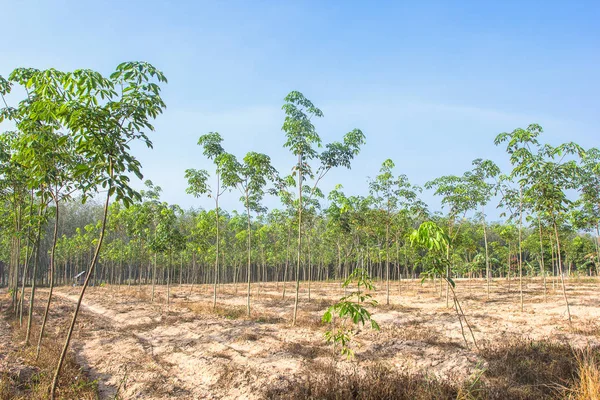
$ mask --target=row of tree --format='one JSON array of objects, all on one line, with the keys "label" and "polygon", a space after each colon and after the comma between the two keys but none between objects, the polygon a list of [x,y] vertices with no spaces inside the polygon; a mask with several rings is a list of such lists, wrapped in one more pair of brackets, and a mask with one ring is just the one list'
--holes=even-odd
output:
[{"label": "row of tree", "polygon": [[[81,291],[57,366],[51,390],[51,398],[55,397],[60,371],[66,355],[83,296],[96,265],[104,237],[110,200],[129,206],[140,196],[130,185],[130,176],[135,175],[141,178],[141,164],[130,152],[131,141],[142,141],[148,146],[153,145],[147,134],[154,129],[150,121],[161,113],[165,106],[160,96],[159,84],[167,82],[165,76],[152,65],[142,62],[127,62],[119,65],[108,78],[95,71],[83,69],[67,72],[50,69],[17,68],[6,78],[0,76],[0,95],[4,106],[0,110],[0,123],[9,128],[0,134],[0,189],[3,237],[9,242],[4,262],[8,266],[7,277],[14,310],[22,322],[26,276],[32,275],[27,323],[26,346],[30,342],[32,318],[38,274],[41,268],[47,269],[50,290],[37,343],[38,357],[51,304],[56,268],[56,250],[61,206],[76,192],[84,202],[102,191],[105,198],[103,211],[94,250],[87,268],[89,272]],[[54,226],[49,247],[42,248],[42,233],[49,222]],[[49,253],[47,265],[42,264],[42,251]]]}]

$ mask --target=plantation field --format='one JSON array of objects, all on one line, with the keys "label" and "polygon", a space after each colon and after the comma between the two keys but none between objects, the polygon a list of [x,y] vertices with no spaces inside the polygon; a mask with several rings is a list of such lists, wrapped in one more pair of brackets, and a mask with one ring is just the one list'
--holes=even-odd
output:
[{"label": "plantation field", "polygon": [[[557,385],[568,386],[568,382],[560,382],[556,376],[538,376],[535,365],[549,371],[552,364],[569,362],[573,355],[568,345],[578,348],[600,345],[599,282],[590,278],[581,280],[570,279],[567,285],[574,323],[569,327],[561,291],[548,282],[549,291],[545,300],[541,280],[528,280],[524,292],[524,312],[520,311],[518,282],[512,281],[510,289],[505,279],[494,281],[489,301],[486,297],[485,280],[458,280],[459,298],[481,351],[465,344],[454,308],[446,308],[445,290],[440,298],[440,288],[431,282],[410,281],[394,282],[390,306],[385,305],[384,283],[376,283],[380,290],[373,295],[380,303],[371,309],[373,317],[381,326],[380,332],[364,328],[350,343],[357,356],[347,361],[324,342],[324,333],[329,327],[320,321],[326,308],[345,294],[339,283],[313,283],[309,303],[305,284],[301,289],[297,326],[291,327],[293,304],[293,284],[288,282],[288,293],[283,301],[281,283],[253,285],[253,310],[251,318],[246,317],[244,286],[224,285],[219,288],[217,307],[212,309],[212,286],[175,286],[171,288],[171,302],[167,311],[165,286],[156,286],[155,302],[150,302],[152,288],[148,286],[116,286],[90,287],[86,293],[73,344],[77,363],[82,366],[92,380],[97,380],[101,398],[136,398],[232,398],[301,397],[320,391],[319,385],[332,385],[331,376],[340,384],[343,376],[369,377],[389,382],[412,376],[435,378],[441,383],[421,389],[443,397],[457,388],[444,388],[444,382],[457,386],[466,385],[475,391],[479,390],[473,382],[496,386],[502,390],[521,390],[529,394],[532,382],[519,382],[519,357],[534,357],[526,360],[529,380],[550,379]],[[62,337],[80,288],[60,287],[55,290],[56,304],[52,307],[49,334]],[[39,293],[40,308],[48,292],[42,288]],[[8,297],[3,292],[3,307],[7,307]],[[2,338],[1,343],[10,342],[10,338]]]}]

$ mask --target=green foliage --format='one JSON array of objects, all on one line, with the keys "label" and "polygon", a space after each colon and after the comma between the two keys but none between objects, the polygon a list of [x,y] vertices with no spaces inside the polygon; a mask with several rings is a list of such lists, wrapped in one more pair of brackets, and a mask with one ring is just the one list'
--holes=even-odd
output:
[{"label": "green foliage", "polygon": [[450,263],[447,250],[451,241],[449,237],[442,228],[432,221],[426,221],[421,224],[418,229],[415,229],[410,235],[411,246],[419,247],[427,250],[424,264],[423,279],[432,278],[437,275],[445,278],[454,288],[455,284],[454,281],[446,275],[447,268]]},{"label": "green foliage", "polygon": [[365,306],[376,306],[377,303],[368,292],[375,289],[372,280],[365,269],[361,268],[356,268],[344,282],[342,287],[347,287],[356,285],[357,291],[343,297],[336,303],[328,308],[322,317],[322,321],[326,323],[332,323],[335,317],[339,318],[342,322],[325,333],[325,338],[327,343],[332,343],[334,348],[340,347],[341,354],[349,358],[355,355],[349,345],[351,341],[352,336],[359,327],[369,323],[371,328],[375,330],[380,330],[378,323],[372,318],[370,313]]}]

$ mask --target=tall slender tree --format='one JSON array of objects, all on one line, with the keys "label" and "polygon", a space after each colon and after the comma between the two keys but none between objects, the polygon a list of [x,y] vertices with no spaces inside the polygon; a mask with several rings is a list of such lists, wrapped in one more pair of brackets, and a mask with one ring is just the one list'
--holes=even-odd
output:
[{"label": "tall slender tree", "polygon": [[221,256],[220,249],[220,213],[219,200],[221,195],[231,187],[229,182],[223,181],[222,176],[223,172],[227,167],[233,163],[233,156],[225,151],[221,144],[223,140],[221,136],[218,132],[211,132],[200,137],[197,144],[203,147],[203,154],[215,164],[215,169],[216,184],[213,189],[207,182],[210,174],[205,170],[201,170],[189,169],[185,171],[185,176],[188,181],[187,193],[192,194],[196,197],[206,195],[214,200],[215,204],[215,218],[216,234],[213,291],[213,308],[216,308],[217,298],[217,288],[219,273],[219,261]]},{"label": "tall slender tree", "polygon": [[245,206],[247,221],[247,314],[250,317],[251,309],[250,302],[252,277],[251,270],[252,263],[251,254],[251,239],[252,235],[251,218],[251,211],[260,212],[262,209],[260,203],[265,193],[264,189],[267,184],[268,180],[274,180],[276,173],[275,169],[271,165],[270,158],[264,154],[253,152],[249,152],[244,158],[242,163],[238,162],[234,157],[228,157],[223,167],[223,183],[229,187],[234,186],[238,188],[242,195],[241,200]]},{"label": "tall slender tree", "polygon": [[[303,201],[304,182],[308,179],[313,179],[313,185],[306,188],[311,197],[318,193],[317,188],[319,183],[331,169],[339,166],[350,168],[351,161],[359,152],[365,141],[365,136],[359,129],[355,129],[345,135],[342,142],[333,142],[326,145],[326,149],[320,154],[315,148],[321,146],[321,140],[312,122],[312,118],[324,116],[322,111],[318,108],[300,92],[292,91],[285,98],[283,108],[286,116],[282,128],[286,136],[284,147],[289,149],[298,158],[291,175],[297,177],[296,185],[298,198],[297,203],[298,229],[296,275],[296,288],[292,325],[296,324],[299,295],[301,258],[302,254],[302,214],[304,206]],[[308,162],[316,158],[321,162],[319,166],[315,172]]]}]

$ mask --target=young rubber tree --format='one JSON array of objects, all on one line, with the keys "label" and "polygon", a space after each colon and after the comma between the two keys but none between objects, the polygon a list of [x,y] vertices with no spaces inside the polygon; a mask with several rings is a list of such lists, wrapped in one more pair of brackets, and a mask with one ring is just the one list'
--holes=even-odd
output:
[{"label": "young rubber tree", "polygon": [[[518,210],[519,228],[519,255],[518,259],[519,265],[519,284],[521,312],[524,308],[523,291],[522,285],[523,253],[522,247],[523,239],[522,235],[523,225],[523,219],[525,208],[529,203],[525,195],[530,189],[526,186],[526,180],[522,179],[518,171],[524,169],[528,165],[532,165],[536,156],[534,151],[541,146],[537,138],[542,132],[542,127],[536,124],[530,124],[526,129],[518,128],[509,133],[505,132],[497,135],[494,141],[495,145],[506,143],[506,150],[510,157],[510,162],[514,167],[509,176],[500,177],[502,182],[499,187],[503,197],[500,205],[507,207],[511,214],[511,219],[517,215],[515,211]],[[508,183],[515,178],[518,182],[518,189],[512,189]]]},{"label": "young rubber tree", "polygon": [[[326,149],[320,155],[315,147],[321,147],[321,140],[312,122],[312,118],[324,116],[322,111],[318,108],[300,92],[292,91],[284,99],[285,103],[282,108],[286,115],[282,129],[287,137],[284,147],[289,149],[297,158],[297,162],[293,168],[292,175],[297,177],[296,185],[297,191],[297,212],[298,230],[295,297],[292,326],[296,324],[299,296],[301,259],[302,255],[302,214],[304,207],[303,201],[304,183],[306,179],[312,179],[314,183],[308,191],[311,196],[317,193],[317,185],[331,169],[340,166],[350,168],[351,160],[360,152],[360,146],[364,144],[365,137],[361,130],[355,129],[344,136],[343,142],[334,142],[326,145]],[[321,162],[319,168],[314,172],[309,163],[312,159],[317,159]]]},{"label": "young rubber tree", "polygon": [[[506,150],[509,155],[513,169],[511,176],[519,180],[521,204],[521,211],[524,197],[532,209],[541,215],[548,217],[554,229],[557,251],[557,257],[560,277],[569,323],[571,323],[570,309],[566,291],[562,265],[561,248],[558,226],[560,220],[564,218],[571,207],[571,202],[566,195],[565,190],[576,188],[578,173],[577,163],[573,160],[565,160],[566,155],[584,154],[583,149],[573,143],[566,143],[557,147],[553,147],[549,145],[541,145],[537,139],[543,131],[542,127],[536,124],[532,124],[526,129],[519,128],[510,133],[502,133],[495,138],[495,144],[506,143]],[[522,210],[519,217],[522,221]]]},{"label": "young rubber tree", "polygon": [[178,217],[184,212],[178,205],[170,206],[166,203],[162,203],[159,208],[157,218],[158,222],[156,228],[156,233],[150,244],[151,249],[157,253],[163,253],[168,255],[167,272],[167,291],[166,300],[167,312],[169,311],[170,301],[170,289],[172,273],[172,264],[173,252],[179,251],[183,249],[185,242],[184,236],[180,230],[178,224]]},{"label": "young rubber tree", "polygon": [[387,159],[383,163],[380,169],[380,174],[369,183],[370,192],[377,205],[383,209],[385,213],[385,231],[386,281],[386,305],[389,305],[390,301],[390,230],[395,214],[399,208],[403,209],[408,208],[417,198],[417,192],[421,192],[419,188],[410,184],[406,175],[401,175],[394,177],[392,171],[395,165],[391,159]]},{"label": "young rubber tree", "polygon": [[233,157],[228,158],[223,167],[223,183],[229,187],[236,186],[242,195],[241,199],[246,210],[247,223],[247,315],[250,316],[251,310],[250,300],[251,292],[251,282],[252,278],[251,269],[252,264],[251,251],[251,239],[252,235],[251,218],[251,211],[260,212],[261,208],[260,203],[265,193],[264,189],[268,181],[274,178],[276,173],[275,169],[271,165],[270,158],[264,154],[253,152],[248,152],[241,163]]},{"label": "young rubber tree", "polygon": [[[447,260],[445,275],[443,278],[447,283],[446,288],[446,306],[449,307],[450,278],[452,266],[451,248],[453,247],[453,243],[459,233],[467,212],[476,208],[476,199],[472,190],[470,181],[468,176],[459,176],[450,175],[440,177],[426,183],[425,186],[429,190],[435,188],[435,195],[442,196],[442,205],[448,207],[448,227]],[[456,226],[456,218],[460,218],[458,226]]]},{"label": "young rubber tree", "polygon": [[329,323],[334,323],[334,316],[341,320],[341,322],[325,333],[326,342],[332,344],[334,351],[339,345],[341,354],[349,358],[353,357],[354,353],[349,345],[353,335],[359,327],[369,323],[372,329],[379,331],[380,327],[376,321],[372,318],[371,314],[365,306],[377,306],[377,301],[371,296],[370,292],[375,290],[372,280],[364,268],[356,268],[343,283],[344,288],[354,286],[358,289],[343,297],[337,302],[328,308],[323,315],[322,322]]},{"label": "young rubber tree", "polygon": [[447,249],[453,243],[448,234],[434,222],[430,221],[424,222],[410,234],[411,245],[415,247],[425,249],[427,252],[425,265],[428,267],[423,273],[423,281],[428,278],[439,276],[447,282],[452,294],[455,310],[460,323],[462,336],[467,347],[469,346],[464,330],[463,321],[469,330],[474,345],[478,350],[479,348],[471,327],[467,320],[456,294],[455,289],[455,282],[449,275],[443,273],[448,269],[451,262],[448,256],[450,254]]},{"label": "young rubber tree", "polygon": [[576,188],[578,169],[575,160],[563,161],[566,154],[582,154],[582,150],[576,144],[568,143],[557,147],[546,145],[541,148],[539,157],[535,157],[531,163],[519,166],[515,171],[529,187],[526,196],[531,199],[532,206],[535,210],[548,218],[554,231],[557,249],[558,269],[569,322],[571,324],[571,316],[565,281],[561,251],[561,242],[559,232],[559,226],[561,222],[567,219],[572,208],[572,203],[565,191]]},{"label": "young rubber tree", "polygon": [[221,195],[231,187],[229,182],[222,181],[222,173],[227,167],[233,163],[233,156],[225,151],[221,144],[223,140],[221,136],[218,132],[211,132],[200,137],[198,141],[198,145],[203,147],[203,154],[215,164],[216,185],[213,189],[207,182],[210,174],[205,170],[187,169],[185,172],[185,177],[188,181],[188,187],[186,192],[197,197],[205,195],[214,200],[215,204],[216,247],[214,269],[213,296],[213,308],[216,308],[217,298],[217,290],[219,271],[219,261],[221,256],[220,249],[220,215],[219,200]]},{"label": "young rubber tree", "polygon": [[584,223],[580,225],[587,230],[595,230],[595,244],[598,262],[600,263],[600,231],[599,227],[600,219],[600,150],[596,148],[586,150],[581,159],[578,176],[578,189],[580,193],[579,203],[581,207],[582,216]]},{"label": "young rubber tree", "polygon": [[465,175],[467,179],[470,183],[471,189],[475,198],[474,203],[481,208],[481,221],[483,229],[485,252],[486,283],[487,289],[487,297],[489,300],[490,294],[490,287],[491,279],[487,229],[485,217],[485,207],[489,202],[491,198],[495,193],[495,183],[489,182],[490,177],[494,179],[500,174],[500,170],[496,164],[489,160],[477,159],[473,161],[474,168],[473,171]]},{"label": "young rubber tree", "polygon": [[75,170],[75,178],[81,183],[80,188],[84,194],[84,200],[100,188],[106,191],[100,232],[84,283],[81,289],[52,382],[50,398],[55,398],[60,372],[68,349],[83,297],[96,265],[104,237],[109,203],[112,197],[128,206],[141,197],[130,185],[130,173],[142,178],[140,162],[130,153],[130,142],[138,140],[152,148],[152,143],[146,132],[155,130],[150,121],[157,117],[166,107],[160,95],[160,83],[166,83],[166,77],[153,66],[144,62],[125,62],[117,66],[115,71],[108,79],[97,72],[89,70],[79,70],[66,74],[57,91],[65,94],[67,100],[61,103],[61,123],[70,130],[76,144],[76,152],[84,159],[84,163],[78,164]]},{"label": "young rubber tree", "polygon": [[[523,274],[523,217],[525,212],[529,212],[529,204],[524,197],[524,189],[527,189],[522,181],[519,183],[519,187],[515,188],[513,176],[501,174],[499,178],[498,183],[498,189],[502,195],[498,206],[505,210],[500,214],[501,218],[508,215],[508,229],[512,228],[511,223],[517,220],[517,252],[518,258],[517,258],[519,274],[519,286],[520,308],[522,313],[524,309]],[[511,282],[509,278],[509,292]],[[510,274],[510,264],[509,266],[509,276]]]}]

